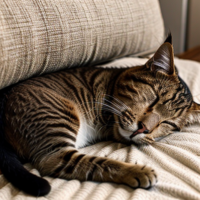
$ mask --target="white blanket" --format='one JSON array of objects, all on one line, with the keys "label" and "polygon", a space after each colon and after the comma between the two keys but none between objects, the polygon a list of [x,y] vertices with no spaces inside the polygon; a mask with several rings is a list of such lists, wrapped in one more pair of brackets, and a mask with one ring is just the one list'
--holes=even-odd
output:
[{"label": "white blanket", "polygon": [[[15,188],[9,183],[5,179],[2,174],[0,177],[0,200],[36,200],[34,199],[43,200],[67,200],[71,199],[76,200],[154,200],[161,200],[184,199],[191,200],[200,199],[200,124],[186,128],[181,132],[175,132],[160,141],[148,146],[144,146],[139,148],[133,145],[131,146],[126,146],[122,144],[109,141],[99,143],[79,150],[84,153],[102,156],[107,156],[119,160],[132,163],[136,162],[150,165],[157,171],[158,177],[158,182],[155,187],[148,190],[142,189],[133,189],[128,186],[121,184],[90,182],[92,181],[81,182],[77,180],[69,180],[55,179],[48,177],[44,177],[50,182],[52,189],[50,193],[46,196],[37,198],[30,196]],[[200,63],[185,60],[175,59],[175,63],[179,71],[180,76],[183,78],[190,88],[196,102],[200,102]],[[120,67],[141,64],[143,64],[147,59],[130,58],[125,58],[113,62],[107,66],[119,65]],[[39,176],[39,172],[27,163],[26,167],[33,173]]]}]

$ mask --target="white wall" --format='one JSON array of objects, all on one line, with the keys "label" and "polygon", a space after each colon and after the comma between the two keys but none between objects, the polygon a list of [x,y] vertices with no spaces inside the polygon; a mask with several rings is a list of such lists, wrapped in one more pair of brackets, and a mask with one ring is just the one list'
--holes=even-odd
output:
[{"label": "white wall", "polygon": [[187,48],[189,48],[189,49],[194,47],[200,45],[200,0],[189,0],[188,18],[187,41]]},{"label": "white wall", "polygon": [[[165,23],[166,31],[167,32],[171,31],[173,39],[173,42],[175,54],[181,53],[181,52],[185,51],[186,32],[187,18],[187,10],[188,0],[159,0],[160,2],[161,9]],[[195,0],[198,1],[200,2],[200,0]]]}]

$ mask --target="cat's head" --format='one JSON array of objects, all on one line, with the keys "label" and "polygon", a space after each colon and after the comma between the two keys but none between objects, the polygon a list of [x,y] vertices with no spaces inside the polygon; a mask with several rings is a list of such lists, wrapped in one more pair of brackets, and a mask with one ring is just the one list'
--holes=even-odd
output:
[{"label": "cat's head", "polygon": [[174,65],[174,57],[173,48],[171,40],[171,35],[169,35],[165,42],[161,45],[152,58],[147,61],[145,65],[128,69],[122,73],[116,83],[114,96],[119,100],[114,103],[120,107],[121,105],[121,112],[115,115],[115,119],[118,130],[118,136],[128,141],[132,141],[139,144],[144,143],[150,143],[169,134],[174,130],[179,130],[184,126],[191,123],[200,122],[200,105],[196,104],[193,100],[190,90],[184,82],[178,75],[178,73]]}]

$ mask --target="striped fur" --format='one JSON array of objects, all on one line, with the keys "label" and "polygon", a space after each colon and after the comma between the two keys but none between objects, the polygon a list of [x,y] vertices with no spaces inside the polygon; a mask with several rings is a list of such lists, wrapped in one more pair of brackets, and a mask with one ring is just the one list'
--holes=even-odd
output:
[{"label": "striped fur", "polygon": [[[191,94],[185,83],[178,76],[173,63],[173,48],[168,39],[158,50],[155,54],[145,65],[126,69],[106,69],[91,67],[73,69],[45,75],[41,77],[36,77],[21,83],[12,88],[6,95],[6,99],[4,111],[4,132],[6,143],[11,146],[19,158],[30,162],[44,175],[69,179],[78,179],[82,181],[88,180],[99,181],[106,181],[126,184],[134,188],[148,188],[156,184],[157,178],[155,171],[149,167],[137,164],[130,164],[102,157],[91,156],[79,153],[78,149],[96,142],[110,139],[129,144],[133,143],[140,144],[149,144],[169,134],[174,130],[180,130],[185,125],[191,122],[194,123],[198,118],[199,106],[193,102]],[[14,174],[15,170],[6,171],[5,164],[10,158],[6,151],[0,148],[5,156],[0,158],[4,164],[0,165],[5,176],[16,186],[33,195],[39,196],[44,195],[49,192],[50,188],[47,183],[40,183],[41,178],[38,178],[37,187],[33,184],[29,186],[25,187],[26,183],[17,183],[8,173]],[[20,167],[19,174],[23,171]],[[14,165],[16,161],[10,162]],[[28,181],[31,182],[32,178]]]}]

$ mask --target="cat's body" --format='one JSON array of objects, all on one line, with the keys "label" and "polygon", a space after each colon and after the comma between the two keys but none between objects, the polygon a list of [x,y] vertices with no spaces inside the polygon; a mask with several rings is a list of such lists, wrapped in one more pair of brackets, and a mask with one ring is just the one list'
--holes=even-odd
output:
[{"label": "cat's body", "polygon": [[152,58],[145,65],[126,69],[105,69],[92,67],[72,69],[31,79],[21,83],[11,89],[4,98],[3,121],[0,138],[0,166],[7,179],[21,189],[31,194],[39,196],[48,193],[50,188],[46,181],[27,172],[16,158],[15,153],[21,158],[30,162],[44,175],[69,179],[104,181],[123,183],[135,188],[137,187],[148,188],[154,185],[157,179],[156,174],[150,167],[116,161],[111,159],[80,154],[78,149],[98,141],[110,139],[128,144],[134,143],[139,144],[148,144],[161,137],[168,135],[174,130],[179,130],[185,125],[199,120],[199,106],[193,102],[191,94],[185,84],[177,75],[173,61],[173,50],[169,37]]}]

